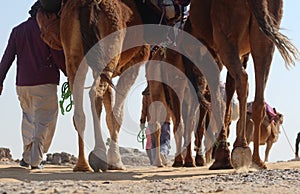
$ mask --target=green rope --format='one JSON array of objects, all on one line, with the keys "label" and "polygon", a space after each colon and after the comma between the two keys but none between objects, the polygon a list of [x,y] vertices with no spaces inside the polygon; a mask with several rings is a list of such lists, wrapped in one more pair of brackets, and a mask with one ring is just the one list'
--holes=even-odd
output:
[{"label": "green rope", "polygon": [[144,149],[144,141],[146,138],[145,130],[146,128],[145,126],[144,128],[140,130],[137,136],[137,141],[140,143],[142,143],[142,149]]},{"label": "green rope", "polygon": [[[68,82],[66,82],[62,85],[61,92],[62,93],[61,96],[62,100],[59,101],[62,115],[64,115],[65,110],[66,112],[70,112],[74,103],[72,99],[72,94],[70,88],[70,86]],[[64,101],[68,99],[69,97],[70,101],[68,105],[67,105],[65,109],[64,108],[63,103],[64,105]]]}]

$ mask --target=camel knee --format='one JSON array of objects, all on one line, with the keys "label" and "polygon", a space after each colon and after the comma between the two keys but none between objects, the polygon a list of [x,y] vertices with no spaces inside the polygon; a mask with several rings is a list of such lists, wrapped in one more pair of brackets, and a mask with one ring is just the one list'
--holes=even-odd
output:
[{"label": "camel knee", "polygon": [[85,129],[85,125],[86,121],[84,113],[83,112],[78,114],[74,113],[73,119],[73,123],[75,127],[75,128],[77,131],[81,136],[82,138],[83,136],[83,134]]}]

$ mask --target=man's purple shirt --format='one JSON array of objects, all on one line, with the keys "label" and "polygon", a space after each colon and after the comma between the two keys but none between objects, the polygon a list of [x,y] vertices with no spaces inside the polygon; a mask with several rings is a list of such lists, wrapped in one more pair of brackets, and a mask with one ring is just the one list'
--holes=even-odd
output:
[{"label": "man's purple shirt", "polygon": [[[51,49],[44,43],[40,37],[40,30],[37,23],[35,18],[30,18],[16,27],[12,31],[5,51],[0,64],[0,86],[3,86],[3,82],[5,78],[8,71],[17,56],[17,65],[16,86],[31,86],[43,84],[59,84],[59,67],[66,75],[65,64],[65,60],[64,55],[62,51],[58,51]],[[48,60],[51,54],[53,60]]]}]

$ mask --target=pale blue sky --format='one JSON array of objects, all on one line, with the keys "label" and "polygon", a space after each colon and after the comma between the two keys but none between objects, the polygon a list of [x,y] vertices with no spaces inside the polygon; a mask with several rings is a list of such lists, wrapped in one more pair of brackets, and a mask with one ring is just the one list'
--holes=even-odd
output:
[{"label": "pale blue sky", "polygon": [[[296,86],[300,81],[300,62],[296,61],[296,66],[289,70],[285,67],[284,62],[276,49],[269,78],[265,94],[266,101],[284,115],[284,121],[283,125],[286,131],[288,137],[294,149],[295,140],[297,132],[300,132],[300,119],[298,118],[300,106],[300,89]],[[21,111],[15,90],[15,73],[16,65],[14,63],[9,72],[4,83],[4,87],[2,95],[0,98],[0,147],[7,147],[11,149],[12,154],[14,159],[21,158],[22,148],[21,129],[20,131],[21,119]],[[141,106],[141,92],[145,86],[144,72],[142,70],[138,79],[130,92],[125,105],[125,115],[126,119],[125,123],[122,127],[119,141],[121,146],[135,147],[141,149],[141,144],[136,141],[136,136],[139,130],[139,121]],[[28,18],[28,10],[35,1],[17,0],[3,1],[0,10],[0,56],[2,57],[4,51],[12,28],[16,25]],[[65,151],[77,155],[77,135],[73,127],[72,120],[72,113],[68,113],[64,116],[59,114],[57,129],[49,153]],[[300,26],[297,20],[300,16],[299,8],[300,4],[298,1],[286,0],[284,3],[284,14],[281,26],[281,32],[288,36],[299,49],[300,47]],[[269,158],[270,161],[287,160],[292,159],[294,155],[282,130],[278,142],[276,142],[271,150]],[[86,113],[88,126],[86,130],[86,148],[87,154],[93,147],[93,132],[91,126],[91,115],[88,111],[89,105],[88,97],[84,101],[87,108]],[[248,101],[253,101],[254,83],[254,78],[252,64],[249,64],[248,68],[250,89]],[[235,135],[234,122],[229,140],[233,141]],[[172,152],[174,155],[174,139],[172,139]],[[105,139],[108,134],[107,130],[103,131]],[[61,84],[67,79],[62,76]],[[261,155],[264,156],[264,147],[261,151]],[[102,128],[105,128],[105,124],[102,120]],[[87,87],[91,83],[86,83]]]}]

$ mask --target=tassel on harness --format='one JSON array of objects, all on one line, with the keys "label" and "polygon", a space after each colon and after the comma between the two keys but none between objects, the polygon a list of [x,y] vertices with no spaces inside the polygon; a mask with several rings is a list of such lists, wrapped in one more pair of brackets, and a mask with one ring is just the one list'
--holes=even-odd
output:
[{"label": "tassel on harness", "polygon": [[[61,91],[62,94],[61,95],[62,100],[59,101],[62,115],[64,115],[65,110],[66,112],[70,112],[74,103],[72,99],[72,94],[70,88],[69,82],[65,82],[62,86]],[[70,101],[68,105],[67,105],[65,109],[64,109],[63,105],[65,100],[67,100],[69,97]]]}]

